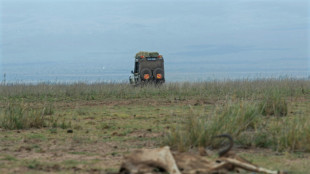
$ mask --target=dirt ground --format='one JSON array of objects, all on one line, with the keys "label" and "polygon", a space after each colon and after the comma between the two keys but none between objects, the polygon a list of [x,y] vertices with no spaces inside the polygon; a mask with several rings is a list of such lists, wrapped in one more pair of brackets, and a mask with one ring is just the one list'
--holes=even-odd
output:
[{"label": "dirt ground", "polygon": [[[123,155],[140,148],[155,148],[163,145],[161,140],[165,133],[177,122],[179,118],[190,113],[189,105],[195,108],[196,112],[204,111],[214,107],[215,101],[207,101],[194,100],[184,101],[176,99],[161,101],[140,101],[136,100],[120,101],[93,101],[59,102],[55,104],[55,113],[49,117],[58,117],[72,126],[65,128],[48,128],[24,130],[0,130],[0,173],[104,173],[110,171],[117,171],[122,159]],[[258,149],[252,148],[244,149],[236,147],[234,150],[244,157],[257,164],[267,168],[294,171],[293,173],[305,173],[308,171],[310,162],[310,154],[301,152],[292,153],[276,152],[270,149]],[[31,105],[40,105],[35,102]]]}]

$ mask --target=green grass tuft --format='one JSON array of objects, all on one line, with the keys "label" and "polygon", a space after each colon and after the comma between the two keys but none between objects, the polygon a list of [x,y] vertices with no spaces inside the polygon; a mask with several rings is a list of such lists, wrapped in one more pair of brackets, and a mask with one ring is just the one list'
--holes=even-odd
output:
[{"label": "green grass tuft", "polygon": [[260,108],[263,115],[268,116],[286,116],[288,112],[288,105],[285,99],[279,94],[275,92],[275,93],[268,95],[266,95],[262,101],[260,103]]},{"label": "green grass tuft", "polygon": [[248,102],[240,101],[242,102],[231,103],[231,102],[223,106],[222,105],[218,106],[212,114],[201,115],[193,113],[180,121],[172,130],[170,130],[164,138],[163,143],[181,151],[186,151],[192,148],[201,146],[205,147],[206,146],[218,147],[220,143],[219,141],[215,141],[212,137],[225,133],[232,135],[237,145],[245,147],[257,147],[272,148],[278,151],[310,151],[309,145],[310,139],[310,120],[307,116],[303,115],[291,117],[265,117],[261,115],[260,105],[255,102]]},{"label": "green grass tuft", "polygon": [[16,129],[21,129],[38,128],[45,127],[45,123],[44,118],[42,114],[42,111],[35,109],[30,108],[25,105],[21,103],[22,104],[9,104],[7,108],[5,108],[2,112],[0,116],[0,127],[4,128],[5,129],[11,129],[9,130]]},{"label": "green grass tuft", "polygon": [[0,112],[0,128],[1,128],[9,130],[37,128],[50,127],[55,128],[59,127],[64,129],[72,127],[71,126],[71,121],[67,121],[64,117],[60,122],[58,117],[51,116],[47,116],[47,115],[51,115],[54,111],[54,109],[49,108],[51,109],[46,110],[46,107],[40,108],[34,108],[31,106],[21,103],[9,103],[6,108],[2,109]]}]

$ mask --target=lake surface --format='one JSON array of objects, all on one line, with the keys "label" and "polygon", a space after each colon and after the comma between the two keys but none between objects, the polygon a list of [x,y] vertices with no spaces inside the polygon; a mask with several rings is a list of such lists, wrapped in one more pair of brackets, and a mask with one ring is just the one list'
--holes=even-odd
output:
[{"label": "lake surface", "polygon": [[[89,83],[96,82],[128,82],[128,77],[130,76],[130,72],[133,68],[133,62],[129,61],[128,62],[118,63],[108,62],[110,63],[98,62],[78,62],[74,63],[48,62],[18,63],[12,63],[2,64],[1,69],[1,74],[0,78],[3,82],[5,73],[5,79],[7,83],[37,83],[41,82],[60,83],[64,83],[85,82]],[[238,66],[229,64],[227,65],[219,63],[217,64],[195,63],[191,62],[185,63],[176,63],[167,61],[165,64],[165,68],[166,82],[177,82],[188,81],[192,82],[201,81],[236,79],[246,79],[269,78],[283,78],[287,77],[292,78],[310,78],[310,71],[306,68],[302,69],[298,68],[275,68],[271,69],[265,66],[253,68],[253,66],[243,66],[243,69]]]}]

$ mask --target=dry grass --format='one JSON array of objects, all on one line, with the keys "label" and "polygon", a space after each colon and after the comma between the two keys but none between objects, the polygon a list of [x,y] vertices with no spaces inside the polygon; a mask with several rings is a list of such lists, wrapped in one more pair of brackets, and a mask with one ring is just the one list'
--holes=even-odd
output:
[{"label": "dry grass", "polygon": [[243,101],[239,102],[230,102],[216,107],[212,113],[203,113],[195,114],[195,112],[180,120],[181,124],[176,125],[167,135],[165,138],[164,143],[181,151],[185,151],[200,146],[204,147],[208,146],[217,147],[219,142],[217,141],[213,141],[212,137],[225,133],[232,135],[236,141],[236,145],[239,146],[248,148],[252,147],[269,148],[279,151],[310,151],[309,145],[310,137],[309,135],[310,119],[307,115],[290,115],[286,117],[271,117],[263,116],[264,111],[262,111],[258,104],[252,101]]},{"label": "dry grass", "polygon": [[14,84],[0,85],[0,100],[19,100],[23,99],[25,101],[61,101],[65,100],[69,101],[76,100],[102,100],[111,99],[115,100],[124,99],[143,99],[147,98],[158,99],[169,99],[173,98],[188,99],[199,98],[203,99],[207,98],[211,98],[215,100],[231,97],[246,99],[261,99],[267,96],[275,95],[278,96],[288,97],[292,99],[310,94],[310,84],[308,80],[298,79],[258,79],[256,80],[238,80],[232,81],[228,80],[224,81],[216,81],[191,83],[187,82],[181,83],[167,83],[161,86],[153,86],[153,85],[135,88],[128,84],[116,83],[96,83],[88,84],[84,83],[66,84],[53,84],[43,83],[34,85],[28,84]]},{"label": "dry grass", "polygon": [[[0,173],[43,173],[47,172],[62,173],[80,173],[103,172],[107,170],[115,171],[120,162],[121,157],[134,149],[145,147],[152,148],[161,146],[163,141],[181,150],[186,150],[198,146],[210,146],[217,147],[219,142],[211,140],[212,135],[227,133],[232,134],[236,140],[237,147],[246,147],[250,150],[239,149],[244,155],[254,160],[260,158],[256,163],[266,165],[270,168],[292,170],[302,173],[307,170],[308,166],[303,164],[309,163],[309,147],[304,145],[310,144],[309,114],[310,110],[310,81],[299,79],[262,79],[258,80],[217,81],[194,83],[168,83],[161,86],[147,86],[135,88],[127,84],[108,84],[102,83],[50,84],[44,83],[35,85],[23,84],[12,84],[0,85],[0,123],[0,156]],[[268,109],[265,115],[263,106]],[[67,133],[69,128],[73,133]],[[294,166],[286,165],[291,162]]]}]

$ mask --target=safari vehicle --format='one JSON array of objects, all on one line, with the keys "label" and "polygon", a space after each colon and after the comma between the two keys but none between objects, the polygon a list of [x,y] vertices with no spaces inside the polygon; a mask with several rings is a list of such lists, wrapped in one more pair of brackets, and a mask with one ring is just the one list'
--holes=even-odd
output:
[{"label": "safari vehicle", "polygon": [[135,57],[134,70],[130,72],[133,74],[129,77],[130,84],[137,85],[146,83],[150,83],[161,84],[165,82],[164,69],[164,60],[162,56],[157,52],[142,52],[142,51],[137,53]]}]

